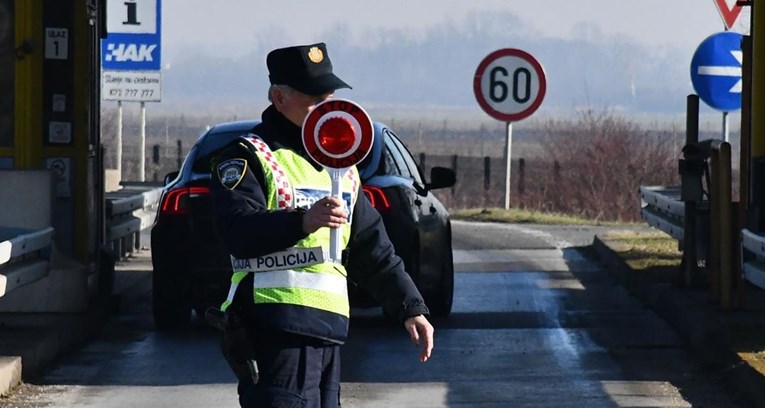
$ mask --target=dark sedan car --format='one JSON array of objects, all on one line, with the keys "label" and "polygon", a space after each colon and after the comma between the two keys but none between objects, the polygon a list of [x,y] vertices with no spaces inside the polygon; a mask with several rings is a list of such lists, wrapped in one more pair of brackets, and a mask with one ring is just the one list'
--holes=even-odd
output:
[{"label": "dark sedan car", "polygon": [[[209,189],[211,159],[226,145],[255,126],[258,121],[238,121],[212,126],[199,138],[186,157],[180,170],[167,175],[159,209],[151,234],[153,273],[153,313],[156,326],[162,329],[184,326],[189,320],[193,309],[200,315],[207,306],[220,304],[227,294],[231,273],[229,256],[216,239],[213,227]],[[407,270],[420,290],[434,316],[447,316],[451,311],[454,281],[451,240],[451,226],[447,210],[430,190],[453,186],[456,176],[450,168],[432,167],[429,184],[425,182],[417,165],[404,145],[390,129],[381,123],[374,123],[375,138],[371,152],[359,166],[363,191],[380,214],[396,250],[405,262]],[[355,307],[371,307],[376,305],[369,295],[354,285],[349,285],[350,304]]]}]

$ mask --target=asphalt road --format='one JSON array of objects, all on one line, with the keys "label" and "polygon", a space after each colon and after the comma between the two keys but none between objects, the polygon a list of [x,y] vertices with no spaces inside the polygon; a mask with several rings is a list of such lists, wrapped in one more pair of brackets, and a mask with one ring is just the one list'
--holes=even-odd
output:
[{"label": "asphalt road", "polygon": [[[724,387],[721,379],[704,371],[682,345],[670,327],[608,279],[600,267],[576,249],[592,242],[593,228],[521,226],[453,222],[455,259],[457,269],[454,311],[451,317],[434,321],[437,341],[432,359],[423,365],[417,361],[418,349],[410,343],[402,327],[386,321],[378,310],[353,311],[350,339],[343,350],[342,402],[344,407],[503,407],[740,407]],[[52,367],[38,384],[26,384],[8,399],[0,400],[0,406],[24,408],[55,407],[236,407],[237,403],[235,380],[217,351],[217,333],[199,322],[187,331],[169,334],[154,331],[148,293],[134,309],[113,320],[96,340],[68,355]]]}]

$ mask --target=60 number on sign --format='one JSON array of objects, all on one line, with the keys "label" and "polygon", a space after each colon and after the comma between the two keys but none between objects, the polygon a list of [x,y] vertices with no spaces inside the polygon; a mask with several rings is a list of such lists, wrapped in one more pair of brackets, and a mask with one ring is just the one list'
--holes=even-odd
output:
[{"label": "60 number on sign", "polygon": [[508,122],[516,121],[529,116],[540,106],[546,91],[546,80],[543,68],[539,62],[529,54],[521,50],[513,49],[501,49],[490,54],[482,60],[476,71],[473,85],[476,98],[482,109],[488,114],[496,119]]}]

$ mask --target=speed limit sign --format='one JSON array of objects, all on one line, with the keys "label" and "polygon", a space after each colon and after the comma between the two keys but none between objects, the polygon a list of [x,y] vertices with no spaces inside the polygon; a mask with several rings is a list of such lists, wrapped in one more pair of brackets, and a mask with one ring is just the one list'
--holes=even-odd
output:
[{"label": "speed limit sign", "polygon": [[484,111],[495,119],[507,122],[511,122],[526,118],[539,108],[546,92],[546,80],[544,71],[541,65],[533,56],[522,50],[509,48],[495,51],[491,53],[482,60],[476,71],[473,84],[475,96],[479,104]]}]

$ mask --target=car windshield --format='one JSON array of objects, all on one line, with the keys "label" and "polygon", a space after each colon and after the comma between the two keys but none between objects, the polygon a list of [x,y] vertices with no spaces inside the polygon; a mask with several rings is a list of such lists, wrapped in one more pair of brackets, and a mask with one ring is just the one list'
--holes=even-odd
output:
[{"label": "car windshield", "polygon": [[246,134],[249,129],[241,129],[215,133],[214,130],[209,133],[205,134],[199,144],[199,149],[192,168],[193,172],[198,173],[210,173],[210,163],[213,157],[220,152],[222,148],[238,137]]}]

